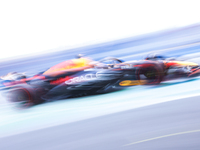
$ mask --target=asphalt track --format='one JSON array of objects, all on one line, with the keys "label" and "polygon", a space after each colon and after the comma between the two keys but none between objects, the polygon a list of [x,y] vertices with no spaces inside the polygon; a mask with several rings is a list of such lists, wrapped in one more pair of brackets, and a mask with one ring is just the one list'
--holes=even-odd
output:
[{"label": "asphalt track", "polygon": [[200,111],[199,107],[200,103],[200,96],[194,96],[196,97],[185,98],[177,100],[134,109],[130,110],[85,120],[56,126],[13,136],[2,138],[0,140],[0,149],[7,150],[21,150],[25,149],[34,150],[53,150],[57,149],[82,150],[130,150],[178,150],[200,150]]}]

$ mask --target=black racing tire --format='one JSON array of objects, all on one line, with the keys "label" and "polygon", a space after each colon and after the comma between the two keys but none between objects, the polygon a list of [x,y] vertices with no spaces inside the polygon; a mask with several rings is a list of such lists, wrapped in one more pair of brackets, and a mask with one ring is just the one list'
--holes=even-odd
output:
[{"label": "black racing tire", "polygon": [[14,102],[19,102],[21,106],[27,107],[35,105],[42,103],[42,101],[40,97],[40,94],[39,96],[37,91],[37,95],[35,89],[28,85],[20,85],[18,86],[17,86],[13,88],[8,92],[7,96],[9,101]]},{"label": "black racing tire", "polygon": [[151,64],[149,65],[145,65],[141,66],[136,69],[136,78],[141,84],[152,85],[156,85],[160,83],[162,81],[163,77],[163,71],[160,66],[159,66],[155,64]]}]

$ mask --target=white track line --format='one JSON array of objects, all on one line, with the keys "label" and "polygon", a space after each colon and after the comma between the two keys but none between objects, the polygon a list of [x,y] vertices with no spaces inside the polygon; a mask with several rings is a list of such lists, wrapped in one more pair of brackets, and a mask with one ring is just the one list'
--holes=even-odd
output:
[{"label": "white track line", "polygon": [[124,145],[124,146],[128,146],[141,143],[150,141],[159,139],[168,137],[175,136],[179,135],[192,133],[199,132],[200,132],[200,130],[194,130],[190,131],[180,132],[178,133],[170,134],[157,137],[148,139],[135,142]]}]

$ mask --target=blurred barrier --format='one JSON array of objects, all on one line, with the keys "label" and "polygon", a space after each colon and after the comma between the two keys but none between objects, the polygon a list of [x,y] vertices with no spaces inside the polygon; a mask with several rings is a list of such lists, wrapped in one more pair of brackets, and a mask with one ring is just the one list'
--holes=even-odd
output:
[{"label": "blurred barrier", "polygon": [[[158,52],[164,55],[171,57],[180,57],[181,59],[185,59],[189,56],[189,59],[193,58],[194,55],[190,55],[192,53],[198,53],[200,50],[200,25],[197,24],[192,26],[171,30],[153,33],[135,37],[123,39],[105,43],[93,45],[77,48],[59,51],[41,55],[13,60],[1,62],[0,65],[0,71],[1,69],[0,76],[12,71],[22,72],[26,71],[28,73],[33,73],[39,72],[45,70],[53,65],[54,65],[65,60],[74,58],[78,53],[83,53],[92,58],[98,60],[108,56],[119,57],[124,60],[143,59],[148,53],[153,52]],[[185,55],[184,57],[181,55]]]}]

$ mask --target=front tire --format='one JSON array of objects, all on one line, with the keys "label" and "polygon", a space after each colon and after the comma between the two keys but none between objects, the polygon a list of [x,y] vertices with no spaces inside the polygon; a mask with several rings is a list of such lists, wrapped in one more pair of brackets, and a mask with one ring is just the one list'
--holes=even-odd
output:
[{"label": "front tire", "polygon": [[163,71],[158,67],[160,66],[153,65],[149,65],[145,66],[146,65],[142,66],[138,68],[137,68],[136,72],[136,76],[137,80],[139,80],[140,83],[144,83],[149,85],[153,85],[158,84],[162,81],[163,75]]}]

